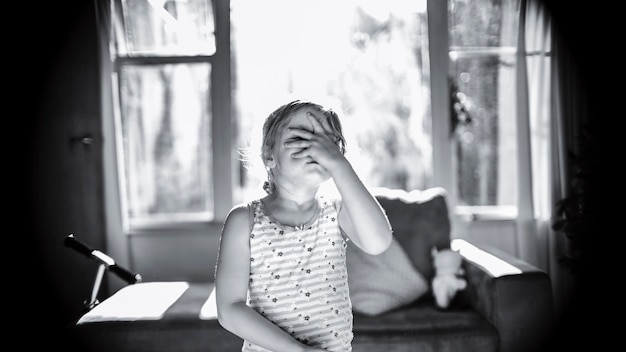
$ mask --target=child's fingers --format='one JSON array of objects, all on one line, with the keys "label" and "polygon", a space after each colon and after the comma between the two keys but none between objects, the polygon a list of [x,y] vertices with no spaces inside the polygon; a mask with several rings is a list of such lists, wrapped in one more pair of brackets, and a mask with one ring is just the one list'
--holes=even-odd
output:
[{"label": "child's fingers", "polygon": [[293,136],[306,140],[311,138],[311,137],[315,134],[310,131],[304,129],[298,128],[289,128],[288,131]]},{"label": "child's fingers", "polygon": [[314,131],[323,131],[325,135],[326,134],[332,134],[332,129],[329,124],[326,118],[320,118],[319,119],[312,113],[311,112],[307,112],[307,116],[313,125],[314,129]]},{"label": "child's fingers", "polygon": [[329,119],[325,116],[321,118],[320,121],[327,135],[333,135],[333,130],[331,126],[330,127]]},{"label": "child's fingers", "polygon": [[306,148],[310,146],[311,144],[312,143],[308,140],[303,139],[299,139],[297,140],[291,140],[284,143],[285,147],[288,148]]},{"label": "child's fingers", "polygon": [[319,131],[321,130],[324,133],[317,133],[322,136],[329,140],[336,146],[339,139],[334,133],[329,123],[327,118],[322,118],[318,119],[316,116],[309,112],[307,112],[307,116],[311,123],[314,130]]},{"label": "child's fingers", "polygon": [[295,159],[309,157],[311,157],[310,152],[311,151],[307,148],[304,148],[291,154],[291,157]]}]

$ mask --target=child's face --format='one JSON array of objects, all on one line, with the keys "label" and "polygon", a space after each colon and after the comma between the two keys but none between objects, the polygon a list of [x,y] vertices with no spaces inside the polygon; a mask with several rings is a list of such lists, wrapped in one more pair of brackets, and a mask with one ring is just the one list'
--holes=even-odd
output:
[{"label": "child's face", "polygon": [[[268,166],[273,167],[274,175],[274,181],[280,183],[288,180],[289,182],[298,184],[305,183],[310,186],[317,186],[330,178],[329,172],[310,158],[292,158],[291,154],[298,151],[291,148],[285,148],[284,143],[298,137],[288,130],[289,128],[296,129],[303,129],[313,132],[314,128],[313,125],[307,116],[308,111],[318,118],[322,117],[322,113],[313,108],[305,107],[293,113],[281,131],[272,152],[273,162]],[[314,131],[319,134],[322,131]]]}]

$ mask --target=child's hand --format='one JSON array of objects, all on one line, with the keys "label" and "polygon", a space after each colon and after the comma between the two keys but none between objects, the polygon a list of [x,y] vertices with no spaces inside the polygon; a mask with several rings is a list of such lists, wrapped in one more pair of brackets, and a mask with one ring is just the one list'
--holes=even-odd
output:
[{"label": "child's hand", "polygon": [[311,113],[307,111],[307,116],[313,127],[312,131],[296,128],[292,128],[288,131],[298,138],[285,143],[286,148],[300,149],[291,155],[294,158],[303,158],[310,157],[314,161],[330,171],[336,163],[346,160],[340,150],[332,133],[332,131],[326,119],[321,118],[322,122]]}]

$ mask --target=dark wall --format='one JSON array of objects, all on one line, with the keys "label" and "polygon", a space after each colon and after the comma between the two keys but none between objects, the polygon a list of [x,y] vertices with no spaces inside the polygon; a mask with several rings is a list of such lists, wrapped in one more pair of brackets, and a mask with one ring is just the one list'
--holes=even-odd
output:
[{"label": "dark wall", "polygon": [[[83,301],[89,299],[98,264],[64,246],[63,241],[68,234],[72,233],[96,248],[104,248],[103,180],[102,167],[99,71],[96,23],[93,1],[62,1],[58,2],[39,2],[19,11],[29,21],[22,24],[24,28],[15,28],[22,33],[17,44],[17,56],[25,58],[21,63],[19,80],[21,112],[27,111],[27,124],[17,137],[21,142],[14,147],[28,152],[27,171],[27,232],[19,232],[20,240],[14,251],[18,264],[15,273],[20,289],[20,312],[28,311],[22,317],[29,326],[39,327],[38,331],[44,331],[53,338],[44,342],[62,341],[62,328],[79,317],[83,310]],[[21,341],[27,343],[42,344],[41,336]]]},{"label": "dark wall", "polygon": [[[565,2],[554,0],[543,0],[553,13],[553,27],[559,31],[559,38],[568,48],[568,56],[576,65],[576,73],[581,79],[580,93],[581,101],[567,101],[568,106],[581,107],[586,115],[585,123],[592,140],[586,147],[589,174],[585,176],[587,189],[583,197],[585,206],[583,219],[579,225],[582,235],[576,242],[581,256],[580,262],[574,274],[576,283],[572,300],[554,334],[552,344],[545,351],[566,350],[608,350],[621,339],[620,325],[612,322],[612,318],[623,299],[620,291],[609,288],[621,274],[616,271],[622,266],[615,261],[624,256],[622,247],[614,245],[618,240],[611,228],[610,219],[620,218],[623,206],[608,205],[623,182],[608,176],[615,173],[615,166],[622,162],[613,160],[615,146],[623,144],[622,129],[615,129],[615,122],[624,115],[620,102],[624,101],[623,88],[616,89],[612,82],[619,76],[623,76],[624,63],[621,56],[614,50],[615,44],[623,42],[622,35],[623,13],[599,2]],[[614,131],[615,136],[607,136],[606,131]]]}]

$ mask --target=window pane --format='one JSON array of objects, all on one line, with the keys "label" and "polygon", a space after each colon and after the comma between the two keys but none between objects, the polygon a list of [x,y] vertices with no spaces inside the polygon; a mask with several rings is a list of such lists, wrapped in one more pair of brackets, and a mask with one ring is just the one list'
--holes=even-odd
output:
[{"label": "window pane", "polygon": [[457,149],[455,154],[457,167],[458,205],[491,206],[517,205],[517,195],[516,111],[515,104],[516,85],[515,78],[515,55],[519,14],[516,0],[449,0],[450,72],[455,106],[452,111],[453,123],[456,123]]},{"label": "window pane", "polygon": [[457,140],[457,153],[459,205],[516,205],[517,187],[516,189],[517,169],[515,114],[515,56],[512,54],[507,56],[464,58],[453,61],[451,67],[458,89],[460,98],[472,122],[459,124],[456,130]]},{"label": "window pane", "polygon": [[120,55],[154,55],[165,56],[172,55],[176,56],[185,55],[212,55],[215,51],[214,24],[212,1],[207,0],[126,0],[122,2],[124,25],[124,36],[126,46],[121,45],[118,49]]},{"label": "window pane", "polygon": [[120,72],[120,87],[125,176],[126,204],[131,222],[139,220],[154,220],[164,216],[168,219],[185,218],[194,213],[208,219],[214,207],[210,201],[213,195],[212,180],[211,124],[209,90],[210,64],[194,64],[159,65],[149,66],[123,66]]},{"label": "window pane", "polygon": [[[348,155],[357,171],[367,185],[407,189],[422,189],[432,185],[431,125],[426,8],[424,1],[397,1],[381,3],[374,1],[232,0],[232,16],[231,20],[233,48],[236,65],[236,98],[242,133],[241,146],[246,146],[249,133],[257,133],[256,138],[260,138],[260,132],[255,130],[271,110],[286,101],[285,96],[290,93],[337,97],[342,104],[344,131],[348,138]],[[260,168],[258,175],[244,169],[243,189],[254,191],[265,178],[265,171]]]},{"label": "window pane", "polygon": [[517,42],[518,4],[519,0],[448,0],[449,10],[449,23],[450,47],[474,47],[478,48],[483,47],[515,47]]}]

